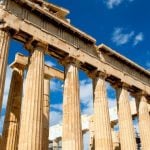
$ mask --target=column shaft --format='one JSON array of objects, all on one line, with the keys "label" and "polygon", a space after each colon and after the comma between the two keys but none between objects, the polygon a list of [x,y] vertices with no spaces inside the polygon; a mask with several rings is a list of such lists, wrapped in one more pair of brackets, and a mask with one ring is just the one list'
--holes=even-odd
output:
[{"label": "column shaft", "polygon": [[118,114],[119,130],[120,142],[121,146],[121,150],[136,150],[136,145],[135,136],[132,120],[130,105],[129,100],[129,95],[127,89],[124,87],[118,87],[117,92],[118,108]]},{"label": "column shaft", "polygon": [[109,110],[107,98],[106,93],[106,88],[105,79],[100,77],[96,77],[94,80],[94,114],[95,132],[95,150],[112,150],[113,148],[112,138],[111,133],[111,127],[109,114]]},{"label": "column shaft", "polygon": [[141,96],[139,106],[139,125],[140,135],[142,147],[142,150],[149,150],[150,148],[150,139],[149,141],[150,135],[150,117],[148,109],[147,98],[146,100],[145,96]]},{"label": "column shaft", "polygon": [[3,127],[2,140],[2,149],[5,150],[17,150],[18,145],[19,133],[20,114],[21,110],[21,101],[22,97],[23,81],[23,69],[14,68],[12,73],[12,77],[10,87],[8,99],[6,111],[5,119]]},{"label": "column shaft", "polygon": [[9,41],[10,37],[9,34],[4,31],[0,30],[0,112],[2,107],[2,102],[4,89],[5,79],[6,73],[7,61],[8,57]]},{"label": "column shaft", "polygon": [[28,69],[25,86],[25,92],[22,105],[21,121],[20,128],[19,143],[18,150],[42,150],[42,130],[43,128],[42,123],[43,109],[44,89],[44,55],[43,48],[39,46],[35,48],[31,56],[29,64]]},{"label": "column shaft", "polygon": [[44,79],[44,94],[43,109],[43,135],[42,142],[43,140],[42,145],[42,150],[48,150],[49,143],[48,139],[49,141],[49,101],[50,85],[50,80],[48,79]]},{"label": "column shaft", "polygon": [[66,68],[66,74],[64,86],[63,113],[63,126],[62,145],[62,149],[65,150],[81,150],[83,149],[82,136],[81,122],[80,109],[79,89],[78,72],[78,68],[73,64],[69,64]]}]

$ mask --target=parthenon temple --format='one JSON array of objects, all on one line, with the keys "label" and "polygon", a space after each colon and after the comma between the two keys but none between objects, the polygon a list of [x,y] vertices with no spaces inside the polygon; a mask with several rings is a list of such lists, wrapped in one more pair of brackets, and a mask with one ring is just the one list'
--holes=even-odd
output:
[{"label": "parthenon temple", "polygon": [[[10,41],[14,40],[23,44],[24,50],[28,52],[28,56],[20,53],[16,53],[15,58],[9,66],[12,71],[11,79],[2,133],[0,137],[0,150],[56,150],[60,149],[65,150],[81,150],[85,149],[84,134],[89,131],[89,139],[86,147],[90,150],[135,150],[139,149],[146,150],[150,150],[150,72],[123,56],[104,44],[97,45],[95,39],[89,35],[81,31],[72,25],[67,17],[69,11],[63,8],[42,0],[0,0],[0,110],[2,113],[2,108],[5,82],[6,78],[6,73],[8,62]],[[50,126],[50,81],[53,77],[63,81],[63,97],[62,122],[54,126]],[[82,70],[92,81],[93,91],[93,99],[91,99],[93,106],[93,112],[92,116],[81,116],[79,70]],[[114,89],[116,96],[117,103],[115,108],[108,108],[107,83]],[[65,69],[63,70],[50,66],[45,63],[45,55],[50,59],[53,58]],[[133,118],[137,117],[137,123],[139,128],[138,141],[134,128]],[[130,101],[131,95],[135,102]],[[117,123],[119,129],[114,129]],[[116,117],[114,117],[114,109],[116,113]],[[140,142],[140,148],[137,147]]]}]

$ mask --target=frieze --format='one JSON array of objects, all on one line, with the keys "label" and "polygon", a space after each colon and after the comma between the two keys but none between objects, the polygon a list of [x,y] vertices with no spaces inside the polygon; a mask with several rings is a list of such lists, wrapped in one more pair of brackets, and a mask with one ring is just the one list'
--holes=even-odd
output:
[{"label": "frieze", "polygon": [[15,2],[16,1],[9,0],[6,6],[7,11],[8,11],[20,18],[33,24],[39,28],[45,30],[51,34],[62,39],[66,41],[67,43],[72,45],[78,49],[80,49],[88,53],[90,53],[90,55],[97,56],[96,50],[95,49],[94,44],[87,40],[82,38],[77,35],[73,31],[69,30],[62,25],[47,17],[46,19],[45,16],[41,14],[37,14],[39,13],[33,10],[29,10],[31,9],[27,7],[24,7]]},{"label": "frieze", "polygon": [[126,75],[128,75],[142,81],[146,84],[149,84],[150,86],[150,80],[148,76],[146,79],[146,76],[139,72],[134,68],[131,66],[127,64],[126,64],[118,59],[112,55],[108,54],[104,52],[101,52],[101,55],[102,53],[104,59],[103,60],[104,62],[109,64],[110,66],[114,67],[122,72]]}]

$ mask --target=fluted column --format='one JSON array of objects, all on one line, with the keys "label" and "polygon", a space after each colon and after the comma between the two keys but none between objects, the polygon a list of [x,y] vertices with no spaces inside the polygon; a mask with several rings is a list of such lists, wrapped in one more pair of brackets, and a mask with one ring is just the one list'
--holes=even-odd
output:
[{"label": "fluted column", "polygon": [[27,73],[25,87],[24,96],[22,105],[21,122],[20,126],[19,143],[18,150],[42,150],[42,130],[43,128],[42,123],[43,109],[44,89],[44,49],[42,46],[38,45],[36,46],[31,55]]},{"label": "fluted column", "polygon": [[139,126],[140,136],[141,140],[142,150],[149,150],[150,148],[150,116],[149,114],[147,101],[146,97],[143,95],[141,95],[139,105]]},{"label": "fluted column", "polygon": [[49,95],[50,91],[50,79],[46,78],[44,80],[44,94],[43,109],[43,135],[42,142],[43,140],[42,145],[42,150],[48,150],[49,143],[48,139],[49,141],[49,97],[50,93]]},{"label": "fluted column", "polygon": [[18,146],[19,132],[20,114],[21,110],[21,101],[22,97],[23,83],[23,73],[24,69],[22,66],[18,66],[16,67],[12,65],[13,70],[12,75],[12,76],[9,93],[7,105],[5,118],[3,127],[2,140],[2,150],[17,150]]},{"label": "fluted column", "polygon": [[94,82],[94,114],[95,132],[95,150],[112,150],[113,148],[112,138],[111,131],[110,119],[109,115],[109,111],[108,102],[106,94],[106,90],[105,75],[101,75],[99,74],[95,77]]},{"label": "fluted column", "polygon": [[81,123],[80,108],[79,89],[78,70],[78,69],[74,63],[70,63],[65,66],[66,67],[64,89],[63,109],[63,125],[62,144],[62,149],[65,150],[81,150],[83,149],[82,134]]},{"label": "fluted column", "polygon": [[120,142],[121,146],[121,150],[134,150],[138,149],[136,147],[136,143],[134,130],[133,125],[131,113],[131,110],[129,100],[129,94],[127,90],[127,86],[124,84],[121,85],[123,86],[119,86],[116,88],[117,94],[117,98],[118,114],[119,130]]},{"label": "fluted column", "polygon": [[4,31],[3,32],[0,28],[0,112],[2,107],[2,102],[4,89],[5,79],[6,73],[7,61],[8,57],[9,41],[10,37],[9,34]]}]

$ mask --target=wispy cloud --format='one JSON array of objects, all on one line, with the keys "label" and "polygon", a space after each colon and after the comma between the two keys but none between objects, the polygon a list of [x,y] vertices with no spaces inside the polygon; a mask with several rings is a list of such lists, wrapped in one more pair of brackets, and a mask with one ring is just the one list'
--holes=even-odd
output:
[{"label": "wispy cloud", "polygon": [[80,81],[80,95],[81,103],[83,104],[84,108],[82,110],[82,114],[84,114],[91,115],[93,112],[93,93],[92,80],[88,79],[87,79]]},{"label": "wispy cloud", "polygon": [[129,31],[124,28],[118,27],[116,28],[114,28],[114,30],[112,34],[112,42],[116,44],[118,46],[126,44],[130,42],[131,42],[133,46],[136,46],[138,43],[143,41],[144,39],[144,34],[141,32],[140,32],[136,34],[135,35],[135,31],[133,30]]},{"label": "wispy cloud", "polygon": [[62,89],[63,85],[63,82],[59,80],[55,79],[52,79],[50,82],[50,87],[52,92],[62,92],[63,88]]},{"label": "wispy cloud", "polygon": [[62,112],[56,111],[51,111],[50,114],[50,126],[52,126],[62,122]]},{"label": "wispy cloud", "polygon": [[133,2],[135,0],[105,0],[106,5],[108,9],[112,9],[117,6],[118,6],[125,1],[129,2]]},{"label": "wispy cloud", "polygon": [[56,104],[52,104],[50,105],[50,109],[60,111],[58,112],[62,112],[62,104],[58,104],[60,103]]},{"label": "wispy cloud", "polygon": [[107,0],[106,3],[107,7],[110,9],[114,8],[114,7],[119,5],[124,1],[122,0]]},{"label": "wispy cloud", "polygon": [[139,42],[143,41],[144,37],[143,33],[141,32],[139,33],[135,36],[133,45],[137,45]]},{"label": "wispy cloud", "polygon": [[134,31],[132,31],[125,33],[123,28],[115,28],[113,33],[112,36],[112,42],[119,46],[120,45],[122,45],[128,43],[130,40],[134,35]]},{"label": "wispy cloud", "polygon": [[117,102],[115,98],[114,99],[110,98],[109,97],[108,102],[109,108],[113,108],[117,106]]},{"label": "wispy cloud", "polygon": [[56,66],[56,64],[51,61],[47,60],[49,61],[45,61],[45,64],[52,67]]}]

